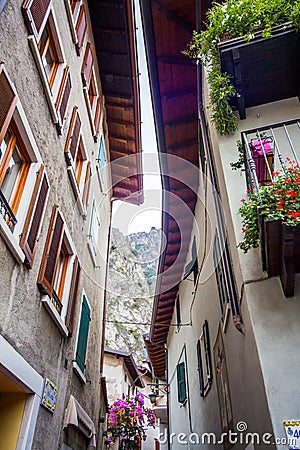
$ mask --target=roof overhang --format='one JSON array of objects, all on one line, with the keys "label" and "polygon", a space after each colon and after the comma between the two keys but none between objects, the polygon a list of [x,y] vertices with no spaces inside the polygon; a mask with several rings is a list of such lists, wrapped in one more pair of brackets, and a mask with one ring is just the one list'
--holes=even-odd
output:
[{"label": "roof overhang", "polygon": [[123,358],[124,362],[125,365],[130,375],[133,384],[138,387],[143,388],[145,387],[143,382],[141,378],[137,367],[131,353],[124,352],[124,351],[106,348],[105,347],[104,352],[105,354],[109,354],[115,356],[119,358]]},{"label": "roof overhang", "polygon": [[141,139],[141,125],[139,87],[136,38],[135,29],[134,0],[89,0],[89,7],[103,93],[105,97],[106,117],[108,125],[108,133],[113,192],[113,198],[136,204],[142,204],[143,198]]},{"label": "roof overhang", "polygon": [[146,345],[156,377],[165,379],[165,353],[164,346],[166,342],[179,284],[183,277],[193,226],[199,179],[197,81],[197,69],[195,64],[182,54],[191,39],[192,33],[196,26],[196,0],[190,0],[183,2],[179,0],[140,0],[151,89],[163,187],[162,203],[163,207],[162,226],[167,242],[160,258],[149,341]]},{"label": "roof overhang", "polygon": [[240,119],[246,118],[246,108],[252,107],[292,97],[300,96],[300,33],[296,31],[293,27],[284,25],[274,28],[271,36],[267,38],[263,38],[260,32],[257,32],[252,40],[248,42],[243,38],[230,39],[219,44],[219,48],[222,70],[230,75],[231,81],[239,95],[231,100],[232,106],[239,110]]}]

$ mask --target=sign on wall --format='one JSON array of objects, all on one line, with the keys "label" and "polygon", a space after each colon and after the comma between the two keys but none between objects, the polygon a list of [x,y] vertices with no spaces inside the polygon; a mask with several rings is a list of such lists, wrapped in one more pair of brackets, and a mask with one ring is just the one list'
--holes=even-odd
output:
[{"label": "sign on wall", "polygon": [[300,450],[300,420],[296,421],[284,421],[284,425],[288,443],[289,447],[290,450]]},{"label": "sign on wall", "polygon": [[55,411],[57,399],[58,389],[56,385],[49,379],[45,377],[44,380],[44,385],[42,395],[41,404],[52,413]]}]

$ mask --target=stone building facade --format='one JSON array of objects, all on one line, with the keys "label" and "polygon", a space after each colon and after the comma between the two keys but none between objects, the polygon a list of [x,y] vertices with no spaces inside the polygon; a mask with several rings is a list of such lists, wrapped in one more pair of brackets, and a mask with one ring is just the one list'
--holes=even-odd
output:
[{"label": "stone building facade", "polygon": [[[119,197],[112,186],[112,176],[116,176],[116,169],[111,171],[109,161],[116,158],[109,137],[109,125],[89,10],[90,6],[86,1],[40,0],[8,1],[0,3],[0,195],[0,288],[0,418],[0,447],[4,449],[56,449],[101,448],[107,404],[104,384],[101,380],[103,361],[106,274],[112,199]],[[135,58],[135,49],[131,42],[127,51]],[[98,13],[103,13],[100,2],[96,5]],[[125,34],[124,40],[129,43],[129,36]]]}]

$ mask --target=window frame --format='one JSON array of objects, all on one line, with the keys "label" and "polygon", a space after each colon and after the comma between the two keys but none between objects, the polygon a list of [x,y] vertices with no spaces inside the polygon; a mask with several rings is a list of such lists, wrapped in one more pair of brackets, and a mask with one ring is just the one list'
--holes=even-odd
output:
[{"label": "window frame", "polygon": [[[98,154],[96,160],[97,163],[96,168],[98,176],[101,189],[104,190],[105,184],[105,167],[107,163],[107,157],[105,141],[104,135],[101,133],[99,141]],[[104,156],[104,158],[101,157]]]},{"label": "window frame", "polygon": [[[37,281],[38,287],[42,294],[41,300],[61,332],[66,337],[70,335],[72,331],[69,326],[70,318],[70,308],[73,308],[77,298],[71,298],[76,297],[79,279],[76,272],[80,270],[80,265],[74,244],[62,213],[56,203],[52,209],[46,240]],[[67,261],[63,261],[61,272],[59,279],[59,286],[60,292],[56,292],[59,259],[62,251],[67,255]],[[77,271],[73,272],[77,261],[78,266]],[[74,278],[76,278],[77,286],[74,287]],[[58,220],[62,223],[59,225]]]},{"label": "window frame", "polygon": [[[15,200],[14,208],[9,205],[10,210],[14,209],[14,214],[17,221],[13,229],[9,225],[0,213],[0,225],[2,237],[18,263],[24,263],[28,268],[32,267],[35,255],[38,240],[43,220],[48,199],[50,187],[48,178],[35,140],[26,117],[25,113],[14,86],[11,81],[6,71],[0,63],[0,67],[1,87],[6,86],[14,97],[10,105],[5,113],[6,115],[1,125],[0,134],[0,143],[1,145],[10,126],[14,131],[18,144],[25,152],[28,165],[25,172],[21,173],[13,189]],[[42,194],[42,187],[44,187],[44,195],[41,210],[37,211],[37,206]],[[2,159],[6,158],[8,166],[10,158],[8,154]],[[31,239],[31,246],[27,244],[29,236]],[[7,95],[7,92],[1,91],[3,95]],[[38,219],[38,223],[33,222]]]},{"label": "window frame", "polygon": [[[101,224],[99,213],[99,211],[97,207],[95,198],[93,198],[91,211],[89,228],[88,241],[87,240],[89,250],[95,267],[99,267],[97,261],[98,251],[97,253],[98,248],[98,244],[100,228]],[[92,232],[93,222],[93,221],[96,215],[96,219],[97,225],[95,222],[95,227],[97,226],[98,233]],[[94,237],[97,236],[96,240]]]},{"label": "window frame", "polygon": [[[99,86],[97,81],[96,72],[96,68],[94,62],[95,60],[93,52],[91,43],[89,41],[86,46],[85,52],[82,65],[81,72],[83,87],[83,91],[88,114],[92,134],[95,142],[98,142],[100,131],[100,126],[102,115],[102,102],[101,95],[99,91]],[[90,90],[92,86],[94,89],[93,101],[91,104],[91,95]]]},{"label": "window frame", "polygon": [[[90,160],[89,162],[82,130],[82,124],[77,106],[74,106],[71,119],[64,152],[67,165],[68,174],[75,197],[77,201],[77,205],[81,214],[85,219],[87,216],[87,209],[86,186],[88,173],[90,165]],[[80,179],[78,183],[78,176],[76,163],[79,150],[80,150],[82,154],[80,174]]]},{"label": "window frame", "polygon": [[[53,1],[49,0],[47,6],[45,6],[44,16],[37,29],[32,13],[31,8],[36,0],[24,0],[22,7],[23,16],[29,32],[28,39],[33,55],[42,83],[53,122],[57,127],[58,134],[61,135],[61,131],[65,118],[67,107],[69,102],[72,85],[69,69],[67,65],[62,43],[62,39],[59,30],[53,5]],[[46,27],[50,32],[57,57],[57,66],[53,78],[49,78],[46,72],[42,56],[40,52],[39,45],[41,37]],[[64,99],[64,104],[61,109],[61,100]]]},{"label": "window frame", "polygon": [[[82,51],[86,36],[87,32],[87,15],[85,6],[82,0],[75,1],[76,5],[73,12],[72,9],[70,0],[66,0],[64,1],[66,9],[71,33],[73,42],[75,44],[76,48],[77,55],[80,56]],[[84,30],[81,37],[81,42],[78,35],[78,31],[80,23],[81,16],[84,16],[85,23]]]},{"label": "window frame", "polygon": [[200,395],[201,397],[205,397],[209,391],[212,383],[213,378],[212,365],[212,359],[210,343],[208,322],[209,321],[205,320],[202,327],[202,332],[197,342],[197,356],[199,377]]}]

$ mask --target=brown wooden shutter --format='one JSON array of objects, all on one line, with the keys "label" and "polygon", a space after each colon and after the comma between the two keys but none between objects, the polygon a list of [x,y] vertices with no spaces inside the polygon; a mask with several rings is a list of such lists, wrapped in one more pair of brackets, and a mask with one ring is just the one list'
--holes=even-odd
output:
[{"label": "brown wooden shutter", "polygon": [[34,34],[37,39],[39,34],[45,17],[50,7],[51,0],[25,0],[22,6],[22,10],[28,30],[29,34]]},{"label": "brown wooden shutter", "polygon": [[56,109],[59,113],[61,122],[60,125],[61,127],[65,118],[68,102],[70,96],[71,88],[72,88],[71,79],[68,65],[64,70],[64,72],[61,84],[58,94],[56,104]]},{"label": "brown wooden shutter", "polygon": [[87,27],[85,9],[84,5],[82,5],[80,9],[80,10],[76,26],[76,32],[78,41],[76,45],[77,54],[80,55],[82,50],[83,43]]},{"label": "brown wooden shutter", "polygon": [[13,115],[16,106],[17,98],[16,94],[9,81],[4,70],[2,70],[2,63],[0,66],[0,143],[1,143],[6,133],[8,127]]},{"label": "brown wooden shutter", "polygon": [[51,218],[42,259],[40,270],[38,277],[38,285],[42,292],[47,293],[52,298],[55,277],[58,259],[60,252],[63,237],[63,233],[64,223],[62,218],[58,210],[58,206],[54,205]]},{"label": "brown wooden shutter", "polygon": [[78,107],[76,106],[73,108],[71,120],[66,142],[65,151],[65,155],[68,165],[72,165],[71,164],[75,157],[76,151],[78,144],[81,127],[81,122],[78,111]]},{"label": "brown wooden shutter", "polygon": [[79,261],[77,256],[76,254],[73,266],[72,278],[71,283],[69,297],[67,312],[66,316],[65,323],[70,333],[72,333],[73,329],[73,321],[77,295],[80,275],[80,271],[81,269]]},{"label": "brown wooden shutter", "polygon": [[49,188],[49,184],[44,170],[44,166],[42,164],[37,174],[37,177],[30,203],[25,222],[20,242],[20,246],[23,250],[26,256],[25,263],[28,268],[32,268],[34,258],[41,226],[46,204]]},{"label": "brown wooden shutter", "polygon": [[89,86],[90,82],[92,73],[93,61],[93,57],[90,44],[89,42],[87,45],[83,63],[82,68],[82,79],[84,86],[90,87]]},{"label": "brown wooden shutter", "polygon": [[94,137],[96,142],[100,131],[100,127],[101,109],[101,99],[102,98],[98,97],[95,114],[94,124],[95,130],[95,135]]},{"label": "brown wooden shutter", "polygon": [[92,173],[91,170],[91,164],[89,160],[87,167],[85,181],[83,194],[82,201],[84,206],[87,207],[90,188],[91,178]]}]

